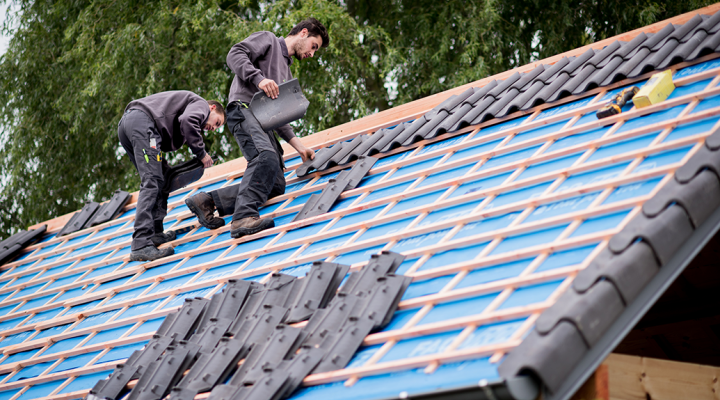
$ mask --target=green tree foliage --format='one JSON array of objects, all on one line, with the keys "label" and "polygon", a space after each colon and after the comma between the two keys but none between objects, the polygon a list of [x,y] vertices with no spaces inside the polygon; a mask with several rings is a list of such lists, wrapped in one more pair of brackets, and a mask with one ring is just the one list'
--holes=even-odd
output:
[{"label": "green tree foliage", "polygon": [[[13,0],[3,32],[13,35],[8,51],[0,59],[0,217],[0,237],[29,225],[79,209],[85,200],[105,201],[115,189],[137,190],[140,182],[118,143],[116,129],[125,106],[130,100],[161,91],[184,89],[225,103],[232,76],[224,61],[229,48],[256,30],[268,30],[283,36],[301,19],[314,15],[327,26],[331,38],[330,48],[322,49],[314,59],[294,63],[292,69],[301,82],[312,105],[306,118],[295,126],[297,134],[306,135],[413,100],[704,6],[708,2],[696,1],[658,3],[642,0],[638,3],[609,0],[573,1],[537,1],[451,0],[442,2],[423,0],[364,1],[282,0],[277,1],[165,0],[147,1],[129,0]],[[241,156],[239,150],[228,131],[208,133],[205,144],[224,161]],[[191,153],[182,151],[170,157],[171,163],[189,158]]]}]

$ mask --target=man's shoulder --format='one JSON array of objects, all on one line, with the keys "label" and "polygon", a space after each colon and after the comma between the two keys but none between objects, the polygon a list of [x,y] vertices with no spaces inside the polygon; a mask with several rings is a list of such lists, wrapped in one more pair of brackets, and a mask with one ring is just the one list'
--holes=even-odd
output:
[{"label": "man's shoulder", "polygon": [[258,40],[269,41],[277,40],[278,38],[275,34],[269,31],[258,31],[253,33],[244,40],[242,41],[254,41]]}]

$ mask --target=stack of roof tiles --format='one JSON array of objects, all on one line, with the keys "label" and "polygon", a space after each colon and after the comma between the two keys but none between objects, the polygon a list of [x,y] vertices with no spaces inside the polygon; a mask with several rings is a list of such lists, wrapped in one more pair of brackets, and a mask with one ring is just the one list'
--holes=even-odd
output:
[{"label": "stack of roof tiles", "polygon": [[[311,371],[324,372],[343,368],[369,333],[387,325],[409,283],[407,278],[393,274],[404,258],[398,254],[384,252],[374,256],[364,268],[351,274],[335,298],[335,292],[348,272],[349,266],[321,262],[315,263],[306,277],[302,280],[290,275],[274,274],[264,286],[255,282],[231,280],[225,289],[208,300],[202,298],[188,299],[177,313],[168,315],[144,349],[135,351],[124,365],[119,365],[107,379],[99,381],[90,392],[90,399],[118,399],[124,397],[131,379],[137,379],[127,398],[131,400],[161,399],[170,394],[171,400],[193,400],[198,393],[212,390],[211,399],[278,399],[288,397]],[[310,319],[302,328],[286,325]]]},{"label": "stack of roof tiles", "polygon": [[[316,371],[305,377],[292,399],[368,399],[446,396],[477,389],[487,398],[532,399],[542,390],[548,399],[567,398],[628,328],[680,269],[687,254],[720,224],[719,195],[720,60],[715,46],[717,13],[633,39],[468,92],[444,103],[416,121],[396,120],[396,126],[367,135],[354,134],[318,154],[319,164],[302,166],[298,156],[287,157],[287,192],[265,204],[260,213],[275,219],[276,227],[241,239],[231,239],[228,225],[215,231],[194,227],[174,241],[176,255],[149,263],[128,262],[134,212],[132,203],[117,219],[58,238],[54,230],[2,268],[0,286],[0,399],[77,398],[86,396],[94,385],[151,342],[166,315],[179,311],[187,298],[209,299],[234,285],[231,280],[268,284],[279,274],[303,277],[316,261],[349,265],[351,271],[361,271],[370,256],[389,249],[406,257],[396,272],[412,279],[388,325],[366,336],[343,369]],[[626,85],[641,85],[654,69],[671,68],[676,89],[666,101],[639,110],[628,104],[621,114],[598,121],[594,113]],[[170,196],[166,229],[183,229],[196,224],[183,201],[188,195],[238,183],[242,173],[233,172],[180,189]],[[378,158],[361,181],[348,186],[338,166],[364,154]],[[340,180],[343,187],[333,206],[298,217],[308,203]]]}]

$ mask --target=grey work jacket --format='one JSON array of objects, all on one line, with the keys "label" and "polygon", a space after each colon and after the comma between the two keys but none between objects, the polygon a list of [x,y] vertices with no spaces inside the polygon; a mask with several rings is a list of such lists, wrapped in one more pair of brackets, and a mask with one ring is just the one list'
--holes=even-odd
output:
[{"label": "grey work jacket", "polygon": [[[257,85],[264,79],[273,79],[278,85],[293,78],[290,69],[292,62],[284,37],[279,38],[270,32],[262,31],[254,33],[241,42],[234,45],[229,52],[227,58],[227,65],[235,74],[230,90],[229,97],[229,102],[238,101],[249,103],[255,93],[260,90]],[[288,142],[295,136],[291,126],[287,124],[276,129],[279,136]]]},{"label": "grey work jacket", "polygon": [[125,110],[134,109],[139,109],[145,113],[154,120],[156,129],[162,137],[161,150],[166,152],[178,150],[186,142],[196,157],[203,158],[206,153],[202,134],[202,130],[208,119],[210,111],[207,101],[194,93],[189,91],[168,91],[154,94],[131,102],[127,105]]}]

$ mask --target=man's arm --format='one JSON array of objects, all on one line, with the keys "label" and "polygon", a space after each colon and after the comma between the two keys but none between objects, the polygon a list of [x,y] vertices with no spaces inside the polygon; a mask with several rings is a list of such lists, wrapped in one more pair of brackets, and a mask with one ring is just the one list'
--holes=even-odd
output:
[{"label": "man's arm", "polygon": [[276,129],[279,136],[287,142],[292,145],[301,156],[304,163],[308,159],[314,159],[314,151],[304,146],[300,140],[296,137],[290,125],[286,124]]},{"label": "man's arm", "polygon": [[273,38],[271,33],[267,32],[256,32],[241,42],[234,45],[228,53],[226,61],[229,68],[243,81],[250,82],[259,87],[260,84],[265,78],[260,70],[253,65],[255,61],[266,54],[272,43]]},{"label": "man's arm", "polygon": [[178,117],[181,133],[194,155],[202,161],[205,168],[212,166],[212,158],[206,153],[202,136],[202,123],[208,118],[210,111],[207,103],[203,100],[188,104],[183,114]]},{"label": "man's arm", "polygon": [[299,138],[294,136],[288,143],[299,153],[301,157],[303,162],[314,159],[315,154],[313,150],[307,147],[301,142]]}]

